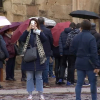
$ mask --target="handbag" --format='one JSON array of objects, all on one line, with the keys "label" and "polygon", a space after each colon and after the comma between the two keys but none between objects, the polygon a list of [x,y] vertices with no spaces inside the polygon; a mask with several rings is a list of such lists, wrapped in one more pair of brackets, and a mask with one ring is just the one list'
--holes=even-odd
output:
[{"label": "handbag", "polygon": [[[31,62],[37,59],[37,47],[33,47],[32,48],[31,44],[29,49],[27,49],[29,42],[31,33],[29,32],[28,36],[27,37],[26,42],[24,46],[24,55],[23,60],[26,62]],[[34,46],[35,46],[36,41],[35,40]]]},{"label": "handbag", "polygon": [[25,62],[29,62],[33,61],[37,59],[37,51],[36,47],[33,47],[33,49],[30,45],[30,49],[27,49],[25,53],[23,58]]},{"label": "handbag", "polygon": [[1,38],[0,41],[0,60],[4,60],[5,58],[5,54],[1,48]]}]

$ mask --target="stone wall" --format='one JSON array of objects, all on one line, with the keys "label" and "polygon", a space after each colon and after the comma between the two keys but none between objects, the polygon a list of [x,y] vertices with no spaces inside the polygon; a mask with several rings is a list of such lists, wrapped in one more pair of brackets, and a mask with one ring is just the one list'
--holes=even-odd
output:
[{"label": "stone wall", "polygon": [[5,0],[3,4],[4,7],[4,11],[6,11],[5,17],[6,15],[7,17],[11,22],[14,21],[22,21],[30,17],[35,16],[43,16],[53,19],[57,22],[69,20],[71,21],[71,17],[68,15],[72,10],[72,0]]},{"label": "stone wall", "polygon": [[79,19],[70,17],[69,14],[71,11],[79,9],[81,10],[85,9],[84,10],[94,11],[93,12],[99,13],[99,6],[100,2],[99,2],[100,0],[6,0],[3,2],[4,10],[5,11],[7,12],[3,15],[7,16],[7,17],[11,22],[14,21],[21,21],[25,20],[30,17],[35,16],[44,16],[48,18],[50,18],[56,21],[56,22],[67,21],[67,20],[72,21],[72,20],[76,22],[80,22],[81,20]]}]

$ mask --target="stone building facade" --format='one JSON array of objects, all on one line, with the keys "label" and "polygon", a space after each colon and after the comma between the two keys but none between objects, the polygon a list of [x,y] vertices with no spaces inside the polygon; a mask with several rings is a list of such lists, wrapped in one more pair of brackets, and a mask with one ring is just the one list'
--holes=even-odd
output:
[{"label": "stone building facade", "polygon": [[[82,21],[80,20],[82,19],[77,18],[73,18],[70,16],[69,15],[70,12],[76,10],[87,10],[92,11],[98,14],[99,14],[99,10],[100,0],[0,0],[0,16],[3,15],[7,17],[11,22],[23,21],[27,19],[28,18],[35,16],[42,16],[55,20],[57,22],[69,21],[73,21],[77,23]],[[18,56],[17,62],[17,66],[19,66],[21,62],[21,58],[19,57]],[[99,25],[99,21],[97,20],[91,20],[94,21],[97,25],[98,27]]]},{"label": "stone building facade", "polygon": [[81,10],[87,10],[95,12],[99,14],[99,10],[100,0],[0,0],[0,1],[4,2],[2,3],[3,5],[3,9],[0,10],[0,15],[5,15],[11,22],[16,21],[23,21],[28,18],[34,16],[44,16],[48,18],[50,18],[56,21],[57,22],[67,21],[67,20],[71,21],[80,22],[80,19],[76,18],[73,18],[69,16],[69,13],[72,11],[80,9]]}]

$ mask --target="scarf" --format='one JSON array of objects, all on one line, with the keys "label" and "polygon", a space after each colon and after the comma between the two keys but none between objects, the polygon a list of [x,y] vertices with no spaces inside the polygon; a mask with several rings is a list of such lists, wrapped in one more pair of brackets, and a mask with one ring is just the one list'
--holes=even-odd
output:
[{"label": "scarf", "polygon": [[[46,59],[45,53],[43,47],[43,46],[39,37],[39,33],[38,35],[37,31],[35,31],[37,32],[33,31],[36,35],[36,42],[39,55],[40,59],[40,64],[41,64],[45,63]],[[27,37],[26,42],[23,48],[23,52],[25,52],[29,43],[31,33],[30,31]]]},{"label": "scarf", "polygon": [[43,46],[39,37],[40,36],[36,34],[36,40],[38,51],[40,59],[40,64],[41,64],[45,63],[46,59],[45,53],[43,47]]}]

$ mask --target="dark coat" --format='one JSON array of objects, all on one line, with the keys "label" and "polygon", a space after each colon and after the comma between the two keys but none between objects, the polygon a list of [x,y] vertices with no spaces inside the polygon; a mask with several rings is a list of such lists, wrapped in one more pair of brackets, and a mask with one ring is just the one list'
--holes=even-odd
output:
[{"label": "dark coat", "polygon": [[[92,70],[98,67],[99,66],[98,59],[97,48],[96,44],[96,40],[94,36],[92,35],[90,31],[84,30],[76,36],[74,38],[70,47],[70,52],[74,53],[74,55],[75,53],[77,57],[76,60],[75,65],[76,69],[81,70]],[[95,66],[94,66],[89,62],[91,61]]]},{"label": "dark coat", "polygon": [[[40,60],[39,55],[37,50],[37,59],[38,60],[27,63],[23,61],[22,60],[22,64],[21,67],[22,65],[22,70],[29,71],[41,71],[45,69],[45,63],[41,65],[40,64]],[[31,32],[31,37],[30,35],[29,46],[30,44],[33,48],[35,45],[34,44],[36,43],[34,43],[36,38],[36,34],[32,32],[34,31],[31,31]],[[25,43],[26,42],[26,38],[27,38],[29,32],[27,31],[26,30],[20,38],[20,42],[21,41]],[[42,43],[44,43],[47,39],[43,32],[41,32],[39,36]],[[28,48],[27,47],[27,49],[28,49]]]},{"label": "dark coat", "polygon": [[4,35],[3,37],[5,42],[6,42],[6,46],[9,54],[9,58],[12,58],[16,56],[15,51],[14,44],[11,43],[11,38],[7,37],[9,36]]},{"label": "dark coat", "polygon": [[52,50],[53,52],[53,56],[55,57],[59,57],[60,55],[59,50],[59,46],[55,47],[54,45]]},{"label": "dark coat", "polygon": [[47,28],[43,25],[40,25],[40,27],[43,32],[47,38],[47,41],[44,42],[43,45],[45,53],[47,57],[51,56],[51,51],[53,44],[53,38],[51,32],[51,30]]},{"label": "dark coat", "polygon": [[[1,42],[0,40],[1,44],[0,42],[1,46],[0,44],[2,50],[5,54],[5,57],[8,58],[9,58],[9,54],[6,47],[6,44],[1,35],[0,34],[0,38]],[[0,68],[3,68],[3,61],[0,60]]]},{"label": "dark coat", "polygon": [[60,55],[69,55],[69,48],[67,48],[66,43],[68,33],[72,31],[72,29],[70,28],[65,28],[65,29],[61,34],[59,40],[59,49]]}]

